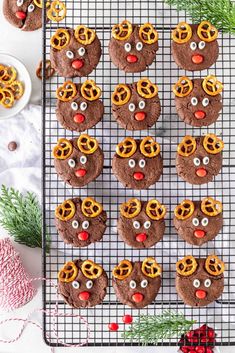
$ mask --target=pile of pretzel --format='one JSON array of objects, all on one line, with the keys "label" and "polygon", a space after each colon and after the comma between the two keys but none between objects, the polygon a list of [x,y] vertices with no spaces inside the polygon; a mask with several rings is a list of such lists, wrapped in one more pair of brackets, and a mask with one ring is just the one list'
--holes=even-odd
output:
[{"label": "pile of pretzel", "polygon": [[17,76],[18,74],[15,68],[11,66],[6,66],[2,64],[0,64],[0,104],[5,108],[10,108],[14,105],[15,101],[19,100],[22,96],[24,92],[24,87],[22,82],[17,80]]}]

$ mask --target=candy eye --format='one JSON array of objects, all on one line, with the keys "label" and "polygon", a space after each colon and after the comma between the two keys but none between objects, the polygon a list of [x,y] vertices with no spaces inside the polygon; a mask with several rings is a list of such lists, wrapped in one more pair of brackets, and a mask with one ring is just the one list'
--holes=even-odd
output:
[{"label": "candy eye", "polygon": [[17,0],[17,3],[16,3],[18,7],[22,6],[24,1],[22,0]]},{"label": "candy eye", "polygon": [[199,158],[195,158],[194,157],[193,162],[195,166],[199,166],[200,164],[201,163]]},{"label": "candy eye", "polygon": [[134,112],[135,110],[135,104],[131,103],[130,102],[128,109],[129,107],[129,111]]},{"label": "candy eye", "polygon": [[86,102],[82,102],[80,105],[80,109],[81,111],[85,111],[87,108],[87,103]]},{"label": "candy eye", "polygon": [[135,229],[139,229],[140,227],[140,222],[136,221],[133,222],[133,226]]},{"label": "candy eye", "polygon": [[145,102],[146,101],[140,101],[139,103],[139,107],[140,109],[144,109],[146,105]]},{"label": "candy eye", "polygon": [[208,98],[204,98],[202,101],[202,105],[205,107],[208,106],[209,102],[209,99]]},{"label": "candy eye", "polygon": [[137,51],[141,51],[143,48],[143,43],[142,42],[138,42],[136,45],[136,47]]},{"label": "candy eye", "polygon": [[197,218],[193,218],[192,222],[194,226],[198,226],[199,224],[199,220]]},{"label": "candy eye", "polygon": [[74,168],[76,164],[74,159],[69,159],[68,161],[68,165],[72,168]]},{"label": "candy eye", "polygon": [[206,279],[204,282],[204,286],[207,288],[211,286],[211,280],[210,279]]},{"label": "candy eye", "polygon": [[28,7],[28,12],[30,13],[34,11],[35,10],[35,6],[32,4],[31,3]]},{"label": "candy eye", "polygon": [[151,226],[151,222],[150,221],[146,221],[144,224],[144,228],[147,229],[149,229]]},{"label": "candy eye", "polygon": [[82,224],[82,228],[84,229],[88,229],[89,227],[89,222],[87,221],[83,221]]},{"label": "candy eye", "polygon": [[79,226],[79,224],[77,220],[74,220],[72,223],[72,227],[75,229],[77,229]]},{"label": "candy eye", "polygon": [[72,102],[71,105],[72,110],[77,111],[78,109],[78,104],[76,102]]},{"label": "candy eye", "polygon": [[81,56],[84,56],[86,51],[84,47],[80,47],[78,50],[78,54]]},{"label": "candy eye", "polygon": [[198,99],[196,97],[192,97],[191,102],[192,105],[195,106],[198,104]]},{"label": "candy eye", "polygon": [[86,282],[86,287],[87,289],[91,289],[93,286],[93,281],[90,280]]},{"label": "candy eye", "polygon": [[136,164],[135,160],[131,159],[130,159],[128,163],[128,164],[130,168],[134,168]]},{"label": "candy eye", "polygon": [[131,289],[135,289],[136,287],[136,282],[133,280],[131,280],[129,284],[129,285]]},{"label": "candy eye", "polygon": [[144,280],[142,280],[140,285],[141,285],[142,288],[146,288],[148,286],[148,282],[145,278]]},{"label": "candy eye", "polygon": [[71,51],[66,51],[66,55],[69,59],[73,59],[74,57],[74,53]]},{"label": "candy eye", "polygon": [[201,222],[201,223],[204,227],[208,225],[209,221],[208,218],[203,218]]},{"label": "candy eye", "polygon": [[80,163],[82,164],[86,164],[87,160],[87,157],[85,156],[81,156],[80,159]]},{"label": "candy eye", "polygon": [[144,168],[146,164],[146,161],[143,159],[142,158],[139,162],[139,166],[140,168]]},{"label": "candy eye", "polygon": [[124,47],[124,48],[126,52],[130,52],[131,50],[131,44],[130,43],[126,43]]},{"label": "candy eye", "polygon": [[196,288],[199,288],[200,286],[200,281],[197,279],[196,278],[193,282],[193,286]]},{"label": "candy eye", "polygon": [[203,158],[203,163],[204,165],[208,165],[210,161],[209,156],[208,158],[207,156]]},{"label": "candy eye", "polygon": [[74,289],[79,289],[80,285],[78,281],[74,281],[73,280],[72,285]]},{"label": "candy eye", "polygon": [[197,47],[197,46],[196,42],[191,42],[190,46],[191,50],[195,51]]},{"label": "candy eye", "polygon": [[204,41],[200,41],[198,45],[199,49],[201,50],[205,48],[206,44]]}]

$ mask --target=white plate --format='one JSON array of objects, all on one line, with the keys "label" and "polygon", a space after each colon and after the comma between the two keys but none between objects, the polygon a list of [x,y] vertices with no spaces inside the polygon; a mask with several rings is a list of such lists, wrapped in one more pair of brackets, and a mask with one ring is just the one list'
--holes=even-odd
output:
[{"label": "white plate", "polygon": [[32,84],[30,76],[26,68],[21,61],[20,61],[14,57],[8,54],[6,54],[0,53],[0,64],[2,64],[6,66],[12,66],[16,69],[18,74],[16,79],[24,83],[24,93],[22,97],[17,101],[15,101],[13,107],[11,108],[5,108],[0,105],[0,119],[4,119],[9,118],[15,115],[21,111],[27,104],[29,101],[31,94],[32,88]]}]

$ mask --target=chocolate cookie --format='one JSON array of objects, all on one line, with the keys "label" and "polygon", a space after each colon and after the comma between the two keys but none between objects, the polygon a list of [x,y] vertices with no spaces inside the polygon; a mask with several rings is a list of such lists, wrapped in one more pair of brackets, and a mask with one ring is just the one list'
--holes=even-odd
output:
[{"label": "chocolate cookie", "polygon": [[223,274],[225,267],[224,263],[215,255],[211,255],[206,258],[197,259],[192,256],[186,256],[181,260],[177,262],[176,267],[176,289],[179,295],[184,302],[186,304],[193,307],[199,307],[206,306],[216,300],[222,295],[224,287],[224,276]]},{"label": "chocolate cookie", "polygon": [[58,120],[64,128],[73,131],[81,132],[94,126],[100,121],[104,113],[104,107],[103,102],[99,99],[101,94],[101,90],[95,83],[93,80],[88,80],[81,84],[76,84],[70,81],[66,81],[62,86],[58,87],[57,92],[57,104],[56,115]]},{"label": "chocolate cookie", "polygon": [[202,21],[199,25],[190,25],[185,22],[181,22],[172,33],[172,53],[175,61],[178,66],[183,69],[191,71],[199,71],[207,69],[211,66],[217,61],[219,53],[219,49],[217,39],[218,35],[218,31],[210,22],[206,21]]},{"label": "chocolate cookie", "polygon": [[159,201],[155,200],[145,201],[141,201],[135,198],[136,199],[131,199],[121,205],[120,210],[120,216],[117,225],[118,233],[121,237],[123,241],[131,247],[140,249],[143,248],[149,248],[160,241],[163,237],[165,229],[165,223],[164,219],[166,212],[165,206],[161,205]]},{"label": "chocolate cookie", "polygon": [[222,151],[224,147],[223,141],[213,134],[208,134],[201,137],[194,138],[190,136],[185,136],[182,141],[178,146],[177,150],[176,163],[176,167],[178,175],[184,180],[191,184],[198,185],[204,184],[212,181],[216,175],[218,175],[222,167]]},{"label": "chocolate cookie", "polygon": [[108,284],[108,278],[106,273],[100,265],[96,264],[90,260],[81,261],[81,259],[67,262],[59,272],[58,277],[59,282],[58,285],[58,289],[59,293],[69,305],[75,308],[80,308],[93,307],[101,303],[106,295],[106,291]]},{"label": "chocolate cookie", "polygon": [[219,116],[219,114],[222,108],[222,98],[220,94],[223,89],[222,83],[218,81],[216,77],[211,75],[203,79],[197,79],[191,80],[187,77],[181,77],[177,83],[173,87],[173,91],[175,95],[175,103],[177,112],[180,118],[187,124],[197,127],[207,126],[215,123]]},{"label": "chocolate cookie", "polygon": [[131,307],[136,308],[141,308],[145,307],[150,304],[154,301],[159,291],[161,284],[161,268],[153,258],[147,258],[142,262],[132,262],[128,260],[123,260],[113,269],[112,274],[113,274],[112,283],[114,289],[117,297],[120,302]]},{"label": "chocolate cookie", "polygon": [[197,201],[185,200],[179,205],[175,208],[174,215],[174,225],[176,230],[180,237],[190,244],[200,246],[205,243],[209,241],[214,239],[218,234],[222,228],[223,224],[222,205],[220,201],[215,200],[210,197],[206,197],[201,202]]},{"label": "chocolate cookie", "polygon": [[83,200],[83,201],[79,198],[70,199],[65,201],[55,209],[55,224],[58,231],[61,237],[65,243],[70,244],[76,247],[85,247],[92,243],[96,242],[101,240],[105,231],[106,227],[107,214],[103,209],[102,205],[93,199],[89,197]]},{"label": "chocolate cookie", "polygon": [[97,140],[93,138],[86,134],[82,134],[79,138],[74,138],[70,140],[63,138],[59,139],[58,144],[54,147],[53,151],[55,168],[60,178],[70,185],[74,187],[81,187],[86,185],[97,178],[102,171],[103,167],[104,156],[102,151],[99,146]]},{"label": "chocolate cookie", "polygon": [[152,84],[150,80],[146,79],[140,79],[137,83],[129,84],[120,84],[116,86],[115,90],[112,95],[112,111],[113,115],[117,121],[124,129],[131,130],[142,130],[147,129],[154,125],[160,116],[161,108],[160,102],[158,94],[158,88],[156,85]]},{"label": "chocolate cookie", "polygon": [[58,29],[51,39],[51,59],[52,65],[57,71],[60,76],[67,77],[81,77],[89,75],[96,67],[99,62],[101,54],[101,44],[99,39],[97,36],[95,31],[82,25],[75,27],[75,30],[68,28],[67,29],[63,28]]},{"label": "chocolate cookie", "polygon": [[122,142],[117,145],[115,154],[112,161],[112,169],[115,176],[125,187],[139,190],[146,189],[158,181],[163,171],[163,164],[160,152],[160,145],[151,137],[146,137],[141,140],[136,140],[130,137],[126,137]]},{"label": "chocolate cookie", "polygon": [[116,25],[112,28],[112,37],[109,44],[109,54],[112,61],[114,65],[120,69],[130,73],[141,72],[146,70],[148,66],[152,64],[156,56],[156,52],[158,51],[158,33],[150,23],[145,24],[140,26],[133,25],[128,21],[126,20],[121,23]]}]

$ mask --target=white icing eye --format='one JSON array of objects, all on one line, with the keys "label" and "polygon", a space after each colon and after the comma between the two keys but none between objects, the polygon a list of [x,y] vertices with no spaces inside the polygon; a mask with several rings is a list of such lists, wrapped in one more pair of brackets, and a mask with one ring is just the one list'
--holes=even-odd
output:
[{"label": "white icing eye", "polygon": [[82,102],[80,105],[80,109],[81,111],[85,111],[87,108],[87,103],[86,102]]},{"label": "white icing eye", "polygon": [[209,99],[208,98],[204,98],[202,101],[202,105],[205,107],[208,106],[209,102]]},{"label": "white icing eye", "polygon": [[204,165],[208,165],[210,161],[209,156],[208,158],[207,156],[203,158],[203,163]]},{"label": "white icing eye", "polygon": [[140,109],[144,109],[146,105],[145,102],[146,101],[140,101],[139,103],[139,107]]},{"label": "white icing eye", "polygon": [[72,110],[77,111],[78,109],[78,104],[76,102],[72,102],[71,105]]},{"label": "white icing eye", "polygon": [[79,226],[79,224],[77,220],[74,220],[72,223],[72,227],[75,229],[77,229]]},{"label": "white icing eye", "polygon": [[200,164],[201,163],[199,158],[194,158],[193,161],[194,165],[198,167]]},{"label": "white icing eye", "polygon": [[142,280],[140,285],[141,285],[142,288],[146,288],[148,286],[148,282],[145,278],[144,280]]},{"label": "white icing eye", "polygon": [[134,168],[136,164],[135,160],[131,159],[130,159],[128,163],[128,164],[130,168]]},{"label": "white icing eye", "polygon": [[81,56],[84,56],[86,51],[84,47],[80,47],[78,50],[78,54]]},{"label": "white icing eye", "polygon": [[136,107],[135,108],[135,104],[131,103],[130,102],[128,109],[129,107],[129,111],[134,112]]},{"label": "white icing eye", "polygon": [[35,8],[34,4],[30,4],[28,7],[28,12],[30,13],[34,11],[35,9]]},{"label": "white icing eye", "polygon": [[139,162],[139,166],[140,168],[144,168],[146,164],[146,161],[143,159],[142,158]]},{"label": "white icing eye", "polygon": [[81,156],[80,159],[80,163],[84,165],[84,163],[85,165],[87,161],[87,157],[85,156]]},{"label": "white icing eye", "polygon": [[74,289],[79,289],[80,285],[78,281],[74,281],[73,280],[72,285]]},{"label": "white icing eye", "polygon": [[150,221],[146,221],[144,224],[144,228],[147,229],[149,229],[151,226],[151,222]]},{"label": "white icing eye", "polygon": [[137,51],[141,51],[143,48],[143,43],[142,42],[138,42],[136,45],[136,47]]},{"label": "white icing eye", "polygon": [[66,51],[66,55],[69,59],[73,59],[74,57],[74,53],[71,51]]},{"label": "white icing eye", "polygon": [[17,3],[16,3],[18,7],[22,6],[24,1],[22,0],[17,0]]},{"label": "white icing eye", "polygon": [[203,218],[201,222],[201,223],[204,227],[208,225],[209,221],[208,218]]},{"label": "white icing eye", "polygon": [[195,106],[198,104],[198,99],[196,97],[192,97],[191,102],[192,105]]},{"label": "white icing eye", "polygon": [[69,159],[68,161],[68,165],[72,168],[74,168],[76,163],[75,164],[75,160],[73,159]]},{"label": "white icing eye", "polygon": [[89,222],[87,221],[83,221],[82,224],[82,228],[84,229],[88,229],[89,227]]},{"label": "white icing eye", "polygon": [[198,226],[199,224],[199,220],[197,218],[193,218],[192,222],[194,226]]},{"label": "white icing eye", "polygon": [[200,286],[200,281],[197,279],[196,278],[193,282],[193,286],[196,288],[199,288]]},{"label": "white icing eye", "polygon": [[206,44],[204,41],[200,41],[198,45],[199,49],[201,50],[205,48]]},{"label": "white icing eye", "polygon": [[211,280],[210,279],[206,279],[204,282],[204,286],[207,288],[211,286]]},{"label": "white icing eye", "polygon": [[197,45],[196,42],[191,42],[190,45],[191,50],[195,51],[197,49]]},{"label": "white icing eye", "polygon": [[91,289],[93,286],[93,281],[90,280],[86,282],[86,287],[87,289]]},{"label": "white icing eye", "polygon": [[140,222],[136,221],[133,222],[133,226],[135,229],[139,229],[140,227]]},{"label": "white icing eye", "polygon": [[129,284],[129,285],[131,289],[135,289],[136,287],[136,282],[133,280],[131,280]]},{"label": "white icing eye", "polygon": [[131,44],[130,43],[126,43],[124,47],[124,48],[126,52],[130,52],[131,50]]}]

